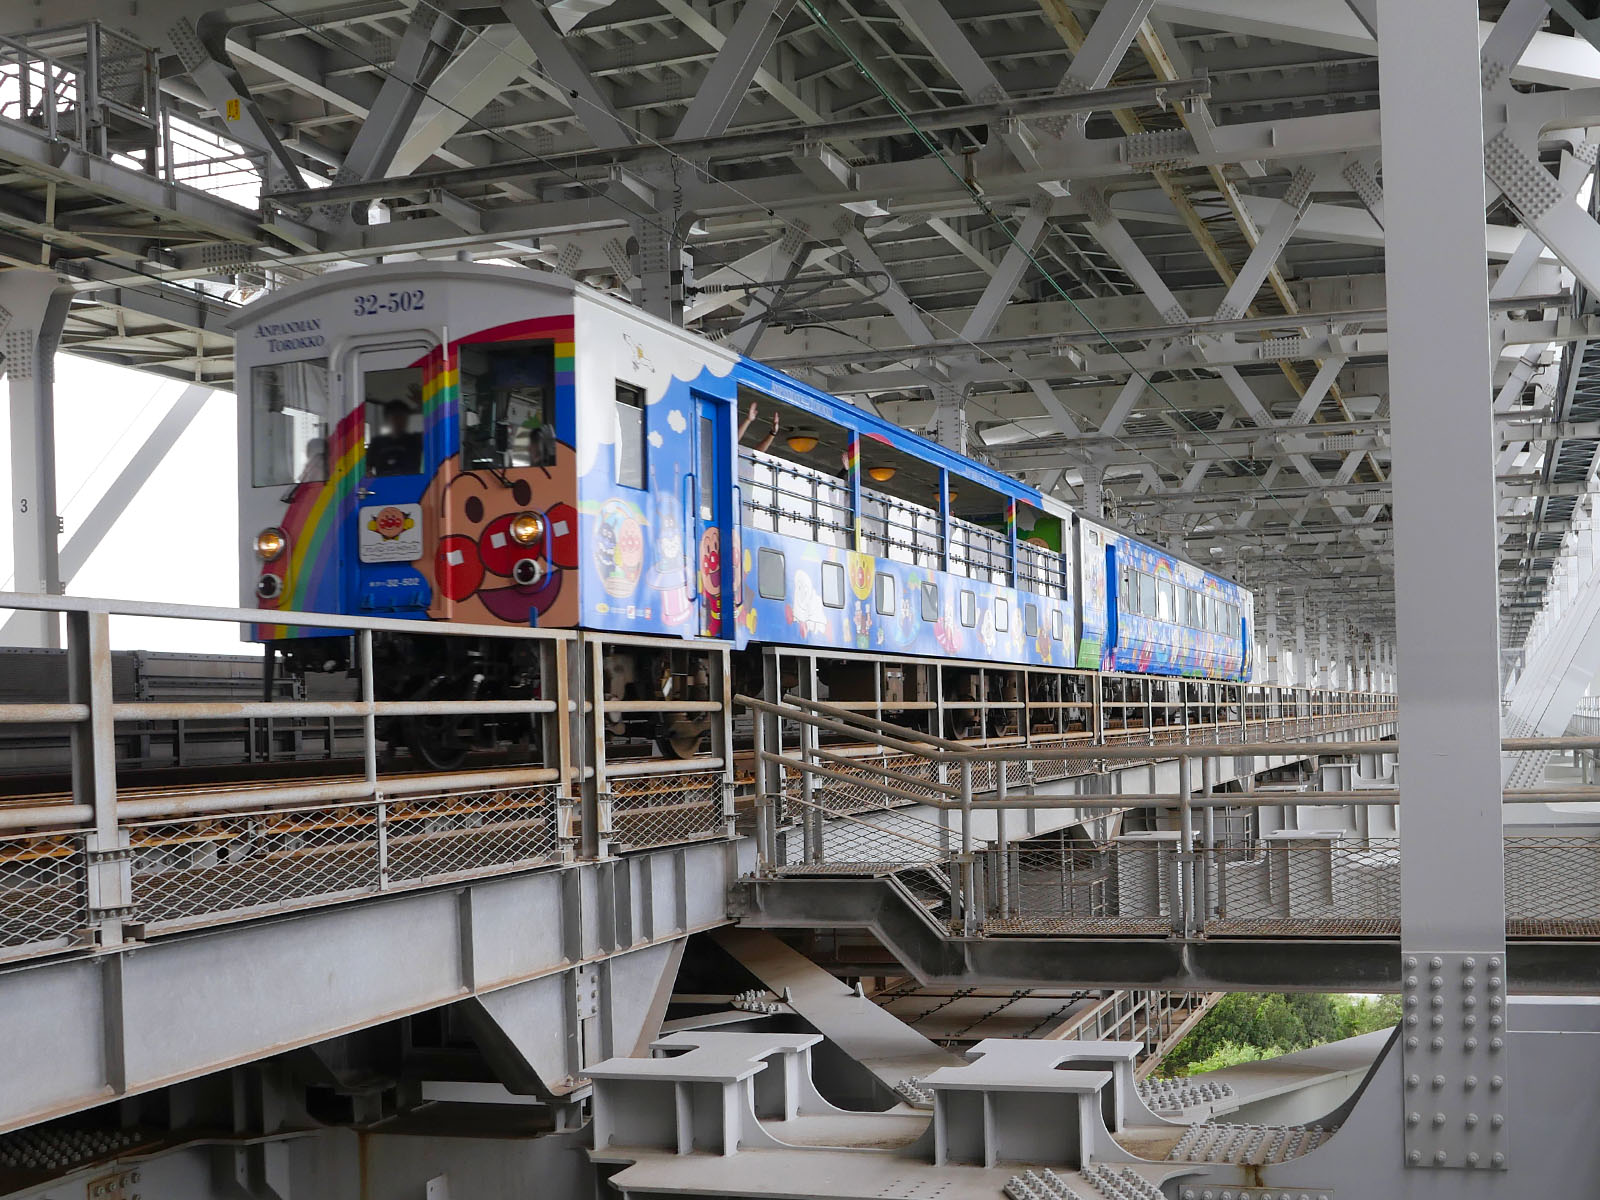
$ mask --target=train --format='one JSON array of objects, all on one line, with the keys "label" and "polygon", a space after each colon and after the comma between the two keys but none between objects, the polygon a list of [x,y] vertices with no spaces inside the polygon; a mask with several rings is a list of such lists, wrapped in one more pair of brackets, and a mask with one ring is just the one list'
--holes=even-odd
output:
[{"label": "train", "polygon": [[[246,631],[284,671],[350,669],[349,638],[273,622],[274,610],[593,630],[730,644],[737,673],[759,676],[763,645],[1241,682],[1250,678],[1254,599],[1245,587],[848,402],[566,277],[518,268],[450,260],[406,262],[332,271],[259,298],[235,318],[243,598],[262,618]],[[507,644],[385,635],[375,648],[386,693],[403,699],[535,695],[536,669]],[[445,744],[418,727],[411,749],[434,766],[458,762],[465,745]]]}]

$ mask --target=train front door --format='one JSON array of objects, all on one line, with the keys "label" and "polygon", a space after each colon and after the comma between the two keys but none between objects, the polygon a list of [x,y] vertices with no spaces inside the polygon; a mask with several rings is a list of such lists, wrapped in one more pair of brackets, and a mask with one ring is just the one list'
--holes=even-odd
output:
[{"label": "train front door", "polygon": [[347,560],[356,566],[347,574],[354,593],[346,598],[352,613],[405,615],[427,612],[429,588],[418,565],[425,551],[423,497],[431,474],[429,464],[438,462],[437,448],[429,446],[425,415],[428,363],[436,348],[431,341],[409,340],[356,348],[347,361],[344,374],[354,422],[363,452],[346,529]]},{"label": "train front door", "polygon": [[730,555],[735,552],[728,533],[730,500],[729,455],[727,451],[727,404],[717,398],[695,394],[694,461],[691,504],[693,508],[696,554],[696,579],[699,602],[699,631],[702,636],[727,637],[723,620],[732,620],[733,598],[730,583],[733,573],[727,570]]}]

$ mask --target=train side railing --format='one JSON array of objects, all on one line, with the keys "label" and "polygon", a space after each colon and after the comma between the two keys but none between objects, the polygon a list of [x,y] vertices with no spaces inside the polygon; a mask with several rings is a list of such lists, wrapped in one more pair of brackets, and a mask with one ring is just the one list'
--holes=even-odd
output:
[{"label": "train side railing", "polygon": [[[776,702],[740,695],[734,702],[770,719],[754,726],[769,733],[778,719],[800,729],[797,744],[770,750],[758,735],[757,753],[779,786],[758,797],[759,868],[769,877],[890,875],[931,918],[956,936],[1209,937],[1393,937],[1399,935],[1399,845],[1392,818],[1373,822],[1368,814],[1399,807],[1401,794],[1390,779],[1355,779],[1352,786],[1213,793],[1211,762],[1228,757],[1369,756],[1376,761],[1399,751],[1396,740],[1328,740],[1328,735],[1387,727],[1395,715],[1386,700],[1375,710],[1259,723],[1277,737],[1253,741],[1248,730],[1212,730],[1208,740],[1145,746],[1102,744],[972,746],[863,716],[847,708],[788,694]],[[1600,835],[1514,833],[1504,836],[1508,935],[1521,938],[1600,937]],[[1173,792],[1062,795],[1017,788],[1014,766],[1025,764],[1028,780],[1044,779],[1043,764],[1135,765],[1176,759],[1179,781]],[[1163,813],[1165,828],[1125,833],[1102,842],[1011,840],[1029,809],[1071,814],[1072,822],[1135,809]],[[1222,816],[1302,806],[1337,806],[1358,813],[1354,829],[1285,829],[1241,838]],[[1600,786],[1506,788],[1506,805],[1600,804]],[[1506,751],[1600,748],[1600,737],[1505,738]],[[881,753],[848,759],[818,742],[819,734],[878,743]],[[881,798],[875,808],[865,803],[863,779],[874,778]]]},{"label": "train side railing", "polygon": [[[664,644],[627,636],[286,612],[273,614],[278,623],[345,634],[353,641],[359,700],[119,701],[112,696],[111,618],[118,616],[247,625],[260,620],[260,611],[0,593],[0,607],[59,613],[65,625],[69,680],[68,700],[60,703],[0,703],[0,726],[67,729],[71,746],[71,793],[0,797],[0,962],[97,946],[113,946],[188,929],[404,890],[734,835],[732,760],[729,750],[728,652],[725,642],[672,643],[673,653],[701,659],[699,695],[668,701],[608,698],[603,669],[607,649]],[[237,722],[250,718],[358,721],[361,766],[344,776],[198,786],[118,787],[117,729],[152,722]],[[374,667],[373,636],[388,632],[420,638],[469,638],[526,642],[538,657],[540,694],[516,699],[386,700]],[[448,771],[380,771],[380,723],[419,717],[458,720],[484,716],[531,721],[527,761]],[[682,759],[607,760],[606,721],[661,712],[697,714],[707,727],[710,751]]]}]

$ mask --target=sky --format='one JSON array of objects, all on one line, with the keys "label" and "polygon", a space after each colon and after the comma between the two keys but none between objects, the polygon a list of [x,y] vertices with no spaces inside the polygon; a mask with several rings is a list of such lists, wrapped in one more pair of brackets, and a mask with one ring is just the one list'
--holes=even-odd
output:
[{"label": "sky", "polygon": [[[72,595],[234,607],[239,605],[235,397],[229,392],[215,392],[65,590]],[[58,495],[64,545],[186,386],[180,382],[67,354],[57,355],[55,388]],[[258,655],[255,645],[240,641],[238,625],[148,618],[112,618],[112,648]],[[7,591],[11,586],[13,528],[8,520],[0,525],[0,576]],[[10,497],[10,420],[0,430],[0,469],[5,475],[5,496]],[[7,389],[0,385],[0,403],[6,402]]]}]

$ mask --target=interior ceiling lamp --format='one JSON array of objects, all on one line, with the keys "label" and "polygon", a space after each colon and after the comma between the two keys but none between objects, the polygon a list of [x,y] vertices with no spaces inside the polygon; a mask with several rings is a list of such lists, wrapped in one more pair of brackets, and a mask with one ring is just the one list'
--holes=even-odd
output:
[{"label": "interior ceiling lamp", "polygon": [[897,468],[890,466],[875,466],[868,469],[869,476],[876,482],[887,482],[895,476]]},{"label": "interior ceiling lamp", "polygon": [[791,450],[797,453],[808,453],[817,447],[819,439],[815,434],[806,431],[802,431],[791,435],[786,439],[786,443]]}]

